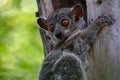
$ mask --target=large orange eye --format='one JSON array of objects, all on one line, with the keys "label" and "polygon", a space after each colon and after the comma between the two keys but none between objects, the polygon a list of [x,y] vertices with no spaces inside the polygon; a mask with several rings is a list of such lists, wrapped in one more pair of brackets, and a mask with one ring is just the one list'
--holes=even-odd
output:
[{"label": "large orange eye", "polygon": [[54,25],[52,24],[49,25],[49,30],[53,32],[54,30]]},{"label": "large orange eye", "polygon": [[61,23],[63,27],[64,26],[68,26],[69,25],[69,21],[67,19],[63,19]]}]

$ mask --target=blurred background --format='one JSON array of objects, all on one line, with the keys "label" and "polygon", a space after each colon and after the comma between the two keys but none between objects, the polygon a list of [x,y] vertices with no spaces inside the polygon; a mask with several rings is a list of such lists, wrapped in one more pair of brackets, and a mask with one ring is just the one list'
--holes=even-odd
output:
[{"label": "blurred background", "polygon": [[36,0],[0,0],[0,80],[38,80],[38,77],[40,68],[43,58],[43,49],[42,44],[39,33],[39,30],[37,26],[36,21],[35,12],[37,11]]}]

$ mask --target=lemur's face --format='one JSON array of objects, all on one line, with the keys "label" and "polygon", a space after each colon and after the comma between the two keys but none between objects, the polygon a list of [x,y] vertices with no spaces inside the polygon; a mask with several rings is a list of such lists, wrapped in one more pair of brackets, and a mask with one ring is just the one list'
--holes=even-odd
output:
[{"label": "lemur's face", "polygon": [[82,9],[80,5],[75,5],[77,6],[73,7],[73,9],[69,8],[62,8],[57,10],[50,14],[47,20],[43,19],[44,18],[39,18],[38,21],[38,25],[39,23],[40,27],[50,32],[50,33],[53,43],[57,44],[62,41],[66,39],[66,38],[70,36],[71,33],[79,27],[79,29],[83,27],[80,27],[80,23],[82,23],[83,19],[82,21],[83,17],[83,13]]}]

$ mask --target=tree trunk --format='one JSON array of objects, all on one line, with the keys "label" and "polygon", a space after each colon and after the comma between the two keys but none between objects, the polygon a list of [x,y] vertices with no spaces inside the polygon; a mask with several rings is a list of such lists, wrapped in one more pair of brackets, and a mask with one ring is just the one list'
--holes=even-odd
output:
[{"label": "tree trunk", "polygon": [[[45,17],[47,18],[50,13],[55,10],[62,7],[70,7],[77,3],[79,3],[83,4],[85,10],[85,14],[86,14],[84,18],[86,19],[88,24],[92,23],[98,16],[102,14],[109,15],[110,15],[115,18],[115,24],[109,27],[106,27],[101,30],[96,39],[89,52],[88,58],[89,60],[88,76],[87,74],[88,80],[120,80],[120,60],[120,35],[119,37],[120,31],[120,14],[119,16],[120,10],[120,0],[84,0],[37,0],[38,7],[39,13],[39,17]],[[54,46],[49,38],[49,34],[47,32],[40,29],[41,36],[43,41],[44,48],[44,52],[45,56],[52,50]],[[64,2],[66,3],[63,3]]]},{"label": "tree trunk", "polygon": [[90,50],[89,57],[90,66],[89,71],[90,71],[89,80],[120,80],[120,49],[120,35],[119,37],[120,31],[120,14],[119,16],[120,10],[120,0],[86,0],[87,6],[87,16],[88,22],[91,22],[95,20],[100,14],[111,15],[114,17],[116,21],[115,24],[109,27],[106,27],[100,31],[93,46]]}]

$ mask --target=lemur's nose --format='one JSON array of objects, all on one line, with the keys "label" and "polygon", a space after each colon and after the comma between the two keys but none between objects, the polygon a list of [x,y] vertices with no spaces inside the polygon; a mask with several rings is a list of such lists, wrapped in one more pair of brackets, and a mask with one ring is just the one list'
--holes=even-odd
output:
[{"label": "lemur's nose", "polygon": [[55,32],[55,37],[58,38],[62,38],[62,33],[60,31],[56,31],[58,32]]}]

